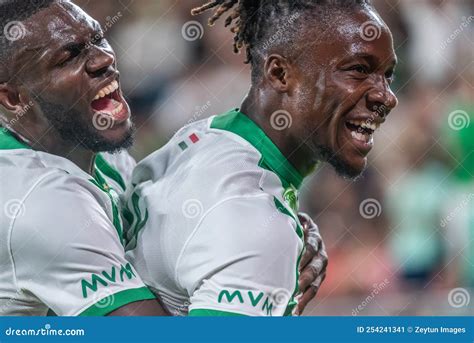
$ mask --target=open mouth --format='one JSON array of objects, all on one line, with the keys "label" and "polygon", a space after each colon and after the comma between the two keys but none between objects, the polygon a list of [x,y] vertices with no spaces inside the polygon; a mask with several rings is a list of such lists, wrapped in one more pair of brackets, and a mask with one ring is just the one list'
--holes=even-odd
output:
[{"label": "open mouth", "polygon": [[346,128],[348,129],[352,138],[353,143],[364,152],[368,152],[372,148],[373,144],[373,135],[376,130],[380,127],[380,124],[374,122],[369,119],[363,120],[355,120],[347,120],[345,123]]},{"label": "open mouth", "polygon": [[95,97],[91,104],[93,111],[102,115],[107,116],[111,118],[116,122],[121,122],[126,121],[129,117],[128,110],[124,100],[121,95],[119,91],[119,84],[117,80],[114,80],[108,85],[100,90]]}]

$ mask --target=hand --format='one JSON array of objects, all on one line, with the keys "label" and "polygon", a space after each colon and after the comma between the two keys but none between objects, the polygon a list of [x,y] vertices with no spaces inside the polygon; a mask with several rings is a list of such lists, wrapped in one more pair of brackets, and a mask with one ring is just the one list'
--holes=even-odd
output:
[{"label": "hand", "polygon": [[298,315],[302,314],[307,305],[316,295],[320,287],[326,276],[326,270],[328,263],[328,258],[325,246],[321,236],[319,232],[319,228],[307,214],[301,213],[298,216],[303,227],[306,247],[306,250],[300,262],[299,269],[300,270],[299,285],[300,294],[297,308],[294,314]]}]

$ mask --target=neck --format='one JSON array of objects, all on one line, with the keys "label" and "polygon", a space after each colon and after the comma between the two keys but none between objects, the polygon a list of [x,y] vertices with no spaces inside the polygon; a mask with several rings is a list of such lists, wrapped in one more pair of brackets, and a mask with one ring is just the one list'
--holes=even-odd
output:
[{"label": "neck", "polygon": [[19,126],[12,128],[13,133],[15,133],[17,137],[34,150],[41,151],[65,158],[71,161],[88,174],[93,175],[96,153],[89,150],[84,149],[76,144],[73,144],[64,140],[53,130],[40,130],[35,127],[27,129],[28,131]]},{"label": "neck", "polygon": [[282,106],[271,106],[269,101],[261,100],[266,98],[262,91],[261,95],[258,90],[251,89],[241,106],[241,112],[245,114],[257,124],[273,142],[292,165],[299,171],[301,175],[305,176],[313,172],[318,161],[314,156],[314,153],[301,141],[300,137],[292,137],[288,129],[281,130],[277,130],[272,127],[271,118],[272,114],[284,107]]}]

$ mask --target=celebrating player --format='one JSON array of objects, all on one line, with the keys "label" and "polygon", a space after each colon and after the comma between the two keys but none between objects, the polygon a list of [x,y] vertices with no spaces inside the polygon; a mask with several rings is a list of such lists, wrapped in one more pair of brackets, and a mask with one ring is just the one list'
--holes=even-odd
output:
[{"label": "celebrating player", "polygon": [[[0,315],[45,315],[49,309],[60,315],[164,315],[160,305],[125,258],[122,242],[122,227],[116,195],[125,185],[124,178],[96,152],[118,150],[131,145],[132,129],[129,107],[122,96],[114,52],[104,38],[99,24],[71,2],[59,1],[1,0],[0,5],[0,26],[6,34],[0,36],[0,102],[2,109],[0,136],[0,173],[1,177],[0,218]],[[123,156],[114,158],[125,162],[127,158]]]},{"label": "celebrating player", "polygon": [[[210,25],[231,9],[225,23],[235,34],[235,51],[245,48],[252,68],[252,86],[240,109],[187,126],[177,133],[166,146],[139,163],[133,174],[132,181],[136,185],[129,197],[129,208],[135,212],[136,221],[127,236],[131,240],[129,256],[145,282],[161,296],[167,309],[177,313],[193,315],[286,315],[292,313],[296,305],[295,297],[298,293],[298,264],[302,251],[303,234],[298,216],[298,192],[304,177],[311,173],[318,162],[328,162],[343,176],[354,178],[361,174],[367,163],[367,156],[373,145],[373,134],[398,101],[390,89],[396,59],[391,33],[369,2],[364,0],[300,0],[288,1],[214,0],[192,11],[194,15],[215,8]],[[370,25],[377,30],[375,38],[365,36],[364,26]]]},{"label": "celebrating player", "polygon": [[[0,137],[1,205],[4,210],[0,214],[0,315],[45,315],[49,308],[59,315],[158,315],[165,314],[133,268],[124,258],[121,212],[117,199],[119,193],[123,192],[134,162],[126,153],[111,155],[97,153],[103,151],[115,151],[130,146],[133,132],[128,105],[122,96],[114,52],[105,39],[99,25],[78,7],[66,1],[1,0],[0,5],[0,22],[4,35],[0,36],[0,103],[2,107]],[[316,227],[308,220],[310,246],[321,244]],[[301,280],[302,284],[318,283],[322,275],[314,273]],[[315,249],[305,256],[315,264],[320,264],[322,260]]]}]

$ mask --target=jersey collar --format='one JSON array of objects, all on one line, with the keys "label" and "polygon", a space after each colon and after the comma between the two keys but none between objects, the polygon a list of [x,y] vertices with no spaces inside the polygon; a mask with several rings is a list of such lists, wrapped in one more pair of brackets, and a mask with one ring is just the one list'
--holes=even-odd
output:
[{"label": "jersey collar", "polygon": [[258,125],[247,116],[236,109],[223,115],[214,117],[211,123],[211,128],[229,131],[241,137],[247,141],[262,154],[262,158],[259,165],[276,173],[282,182],[284,188],[291,187],[299,188],[304,178],[289,161],[284,156],[279,149]]},{"label": "jersey collar", "polygon": [[0,127],[0,150],[4,150],[25,149],[30,149],[30,147],[16,139],[11,132],[4,128]]}]

